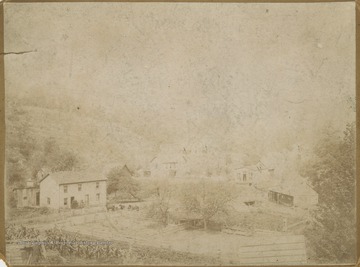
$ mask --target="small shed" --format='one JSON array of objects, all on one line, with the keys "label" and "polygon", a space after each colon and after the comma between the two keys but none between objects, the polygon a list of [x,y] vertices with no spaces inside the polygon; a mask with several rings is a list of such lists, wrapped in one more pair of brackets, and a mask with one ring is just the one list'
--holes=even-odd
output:
[{"label": "small shed", "polygon": [[316,191],[303,179],[301,180],[297,179],[293,181],[285,183],[280,183],[276,186],[269,189],[268,194],[268,200],[275,203],[288,206],[310,207],[318,204],[318,195]]},{"label": "small shed", "polygon": [[176,224],[184,224],[186,227],[191,228],[202,228],[203,226],[203,220],[201,216],[201,215],[193,213],[179,212],[173,218]]},{"label": "small shed", "polygon": [[13,190],[15,193],[17,202],[17,206],[18,208],[25,207],[35,207],[40,205],[40,190],[39,186],[34,184],[31,180],[28,180],[26,186],[15,188]]}]

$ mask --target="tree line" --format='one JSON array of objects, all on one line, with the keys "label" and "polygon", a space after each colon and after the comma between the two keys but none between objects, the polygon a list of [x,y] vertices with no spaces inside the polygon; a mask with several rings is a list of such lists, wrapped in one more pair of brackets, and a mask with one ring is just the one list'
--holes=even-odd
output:
[{"label": "tree line", "polygon": [[27,180],[32,180],[36,182],[37,177],[41,171],[48,172],[67,171],[79,169],[82,162],[80,156],[76,153],[65,147],[60,145],[55,137],[44,137],[32,129],[29,122],[30,114],[23,108],[9,102],[8,113],[6,117],[6,145],[5,149],[6,157],[6,185],[10,188],[9,193],[8,203],[11,207],[16,205],[15,197],[12,191],[13,188],[24,186]]},{"label": "tree line", "polygon": [[351,263],[355,261],[356,257],[356,215],[355,192],[356,188],[355,184],[356,180],[355,173],[355,123],[348,124],[342,136],[329,132],[325,133],[320,140],[314,150],[314,157],[302,168],[303,175],[309,177],[312,185],[319,195],[319,201],[318,208],[312,214],[312,221],[305,231],[309,246],[309,256],[314,259],[319,263]]}]

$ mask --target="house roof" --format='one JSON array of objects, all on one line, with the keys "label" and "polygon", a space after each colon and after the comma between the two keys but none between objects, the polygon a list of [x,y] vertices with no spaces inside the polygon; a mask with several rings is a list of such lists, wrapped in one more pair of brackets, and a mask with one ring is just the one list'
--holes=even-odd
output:
[{"label": "house roof", "polygon": [[130,170],[126,164],[125,164],[121,170],[121,174],[126,176],[127,175],[133,176],[134,175],[132,171]]},{"label": "house roof", "polygon": [[39,186],[33,186],[27,187],[26,186],[22,187],[14,188],[13,191],[17,190],[30,189],[39,189]]},{"label": "house roof", "polygon": [[258,171],[259,170],[255,167],[257,166],[251,165],[253,166],[246,166],[238,168],[235,168],[235,170],[242,170],[246,169],[254,171]]},{"label": "house roof", "polygon": [[256,164],[252,165],[248,165],[237,168],[235,168],[235,170],[248,169],[254,171],[268,170],[272,170],[271,168],[267,168],[261,161],[258,161]]},{"label": "house roof", "polygon": [[315,195],[318,193],[305,181],[307,180],[298,178],[293,180],[288,181],[284,181],[274,186],[269,188],[270,191],[272,191],[280,193],[294,196],[307,195]]},{"label": "house roof", "polygon": [[57,172],[50,174],[46,176],[42,179],[41,178],[40,183],[45,179],[50,176],[56,183],[60,185],[63,184],[69,184],[86,182],[105,181],[107,180],[107,178],[102,176],[102,175],[97,173],[86,171],[60,171],[62,172]]},{"label": "house roof", "polygon": [[151,167],[149,165],[156,163],[159,164],[169,164],[186,163],[188,162],[188,158],[180,153],[161,153],[156,156],[152,158],[149,162],[148,166],[146,168],[147,168]]}]

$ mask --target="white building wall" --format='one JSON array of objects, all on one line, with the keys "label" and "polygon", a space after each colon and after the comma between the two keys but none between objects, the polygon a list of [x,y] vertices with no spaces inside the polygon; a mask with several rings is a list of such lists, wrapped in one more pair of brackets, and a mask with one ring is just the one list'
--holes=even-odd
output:
[{"label": "white building wall", "polygon": [[25,188],[23,189],[18,189],[16,190],[17,200],[17,207],[21,207],[36,206],[36,192],[40,191],[39,190],[34,188]]},{"label": "white building wall", "polygon": [[[59,208],[59,186],[53,179],[52,180],[51,175],[46,178],[40,183],[40,206],[43,207],[47,207],[57,209]],[[50,199],[50,204],[48,203],[48,199]]]},{"label": "white building wall", "polygon": [[[106,181],[98,181],[100,187],[96,188],[96,181],[86,182],[78,183],[74,184],[60,185],[60,194],[59,192],[60,200],[60,208],[71,208],[71,200],[72,198],[77,201],[79,205],[83,202],[87,206],[99,206],[106,205]],[[64,198],[67,198],[67,205],[65,205]],[[64,191],[64,186],[67,186],[67,192]],[[81,190],[79,190],[79,184],[81,184]],[[99,194],[99,199],[97,198],[97,194]],[[89,201],[87,204],[87,195]]]},{"label": "white building wall", "polygon": [[[255,176],[256,176],[254,172],[252,170],[246,169],[240,169],[235,171],[235,177],[234,177],[236,182],[240,184],[252,184],[256,178]],[[244,176],[245,174],[245,178]]]}]

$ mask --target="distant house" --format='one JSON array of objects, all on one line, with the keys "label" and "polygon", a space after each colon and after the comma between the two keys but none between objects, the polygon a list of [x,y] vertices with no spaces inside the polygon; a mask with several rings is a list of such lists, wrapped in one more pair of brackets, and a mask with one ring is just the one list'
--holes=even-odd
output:
[{"label": "distant house", "polygon": [[126,164],[125,164],[121,170],[120,173],[121,176],[126,177],[130,177],[134,176],[134,173],[130,170]]},{"label": "distant house", "polygon": [[26,186],[22,187],[16,188],[13,190],[15,193],[17,205],[18,208],[25,207],[33,207],[40,206],[40,189],[38,185],[35,185],[33,181],[29,180],[28,180],[26,184]]},{"label": "distant house", "polygon": [[311,207],[318,204],[318,195],[316,191],[308,184],[307,184],[305,180],[294,179],[294,181],[289,181],[285,183],[280,183],[276,186],[269,189],[268,194],[268,200],[275,203],[282,205],[288,206]]},{"label": "distant house", "polygon": [[107,179],[94,173],[79,171],[63,171],[50,174],[40,180],[40,206],[57,209],[62,208],[71,208],[75,200],[79,205],[90,206],[106,206],[106,185]]},{"label": "distant house", "polygon": [[274,169],[270,168],[267,168],[260,160],[257,164],[253,165],[245,166],[238,168],[237,167],[234,171],[235,177],[234,177],[236,182],[240,184],[249,185],[251,185],[264,179],[272,177],[274,173]]},{"label": "distant house", "polygon": [[180,176],[184,174],[186,170],[187,156],[179,154],[162,154],[154,157],[144,169],[143,172],[143,176],[146,177],[164,178],[169,177],[175,177]]}]

